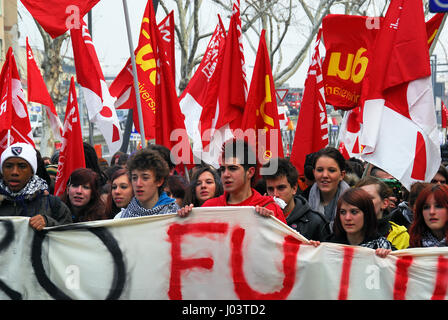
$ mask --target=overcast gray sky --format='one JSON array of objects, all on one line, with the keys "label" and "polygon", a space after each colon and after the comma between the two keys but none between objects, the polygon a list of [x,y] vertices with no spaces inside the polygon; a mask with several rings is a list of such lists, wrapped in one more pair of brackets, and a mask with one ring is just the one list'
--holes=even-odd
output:
[{"label": "overcast gray sky", "polygon": [[[93,9],[93,41],[105,76],[115,76],[122,68],[129,57],[129,48],[122,0],[101,0]],[[41,37],[30,14],[18,0],[18,9],[21,16],[19,23],[20,38],[19,42],[20,46],[25,46],[25,37],[29,36],[30,46],[42,48],[43,44]],[[216,5],[204,1],[201,10],[201,32],[213,32],[218,20],[217,15],[219,12],[227,29],[229,20],[223,10]],[[135,48],[138,41],[141,21],[147,0],[127,0],[129,11],[133,44]],[[284,42],[285,59],[292,58],[301,47],[300,42],[301,38],[291,32],[291,38]],[[287,82],[294,87],[303,87],[308,66],[308,58],[296,74]],[[246,69],[249,83],[252,72],[252,67],[255,62],[255,55],[243,37],[243,45],[245,49]],[[203,39],[197,52],[203,53],[210,38]],[[165,18],[165,13],[160,6],[156,17],[158,22]],[[67,54],[71,57],[71,43],[67,47]],[[254,46],[256,47],[259,39],[255,39]],[[176,50],[177,60],[180,51]],[[180,74],[177,67],[177,79]]]},{"label": "overcast gray sky", "polygon": [[[101,0],[93,9],[93,41],[105,76],[116,76],[129,57],[129,48],[122,0]],[[20,35],[19,44],[25,46],[25,37],[28,36],[31,47],[43,47],[42,39],[31,16],[18,0],[18,9],[21,16],[19,20],[19,27]],[[221,14],[225,27],[228,27],[229,20],[221,8],[208,1],[203,1],[200,17],[201,32],[212,32],[217,24],[217,13]],[[139,35],[141,21],[147,0],[127,0],[129,12],[133,42],[135,48]],[[289,62],[301,47],[307,27],[297,26],[296,32],[290,32],[283,44],[284,60]],[[287,83],[292,87],[303,87],[309,63],[310,51],[298,72]],[[243,36],[243,43],[245,51],[246,69],[249,83],[252,72],[252,67],[255,62],[255,55]],[[434,51],[439,55],[438,60],[446,62],[446,54],[439,43]],[[210,38],[202,40],[198,53],[203,53]],[[157,22],[161,21],[166,15],[160,6],[157,13]],[[441,39],[448,39],[447,23],[441,34]],[[72,55],[70,42],[66,47],[68,55]],[[300,23],[301,13],[295,11],[296,19]],[[259,39],[254,39],[253,43],[256,48]],[[176,50],[177,60],[179,55],[179,50]],[[177,67],[177,80],[179,77],[179,72]],[[170,3],[174,7],[174,0]],[[177,16],[174,21],[177,22]]]}]

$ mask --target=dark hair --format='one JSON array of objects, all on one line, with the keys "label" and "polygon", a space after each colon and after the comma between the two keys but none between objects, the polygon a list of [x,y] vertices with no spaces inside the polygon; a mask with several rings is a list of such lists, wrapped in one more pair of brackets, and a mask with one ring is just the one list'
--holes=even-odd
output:
[{"label": "dark hair", "polygon": [[121,155],[125,154],[125,153],[121,151],[116,151],[118,152],[115,152],[110,161],[110,165],[113,166],[118,164],[118,160]]},{"label": "dark hair", "polygon": [[314,158],[316,154],[314,151],[314,153],[307,154],[305,158],[304,169],[304,175],[308,180],[313,181],[315,180],[313,169]]},{"label": "dark hair", "polygon": [[202,206],[196,196],[196,185],[199,178],[202,173],[206,172],[210,172],[214,178],[215,186],[215,193],[213,197],[217,197],[223,194],[223,187],[219,176],[216,170],[211,167],[207,166],[203,166],[196,170],[191,179],[190,185],[186,188],[182,206],[192,204],[196,207]]},{"label": "dark hair", "polygon": [[346,169],[347,173],[352,173],[356,174],[357,177],[361,179],[363,175],[364,169],[363,165],[360,162],[349,159],[350,160],[346,160]]},{"label": "dark hair", "polygon": [[359,180],[355,185],[355,187],[359,187],[371,185],[377,185],[378,187],[378,193],[380,197],[382,200],[386,199],[391,196],[392,196],[392,190],[388,187],[386,183],[375,177],[371,176],[367,176]]},{"label": "dark hair", "polygon": [[108,182],[111,182],[112,175],[117,171],[121,169],[122,169],[122,167],[116,164],[108,168],[104,171],[105,175],[107,176]]},{"label": "dark hair", "polygon": [[129,157],[129,154],[125,153],[121,155],[120,155],[116,163],[116,164],[120,166],[128,164],[127,163],[127,161]]},{"label": "dark hair", "polygon": [[333,159],[337,164],[340,170],[341,171],[345,171],[345,168],[346,164],[345,159],[341,153],[340,154],[339,150],[333,147],[327,147],[322,149],[317,152],[316,153],[313,159],[313,169],[317,168],[316,167],[316,164],[319,158],[323,157],[327,157]]},{"label": "dark hair", "polygon": [[49,188],[49,191],[52,195],[54,190],[51,190],[52,181],[51,180],[50,176],[47,171],[46,168],[46,167],[40,152],[38,151],[40,150],[35,149],[36,153],[37,165],[35,176],[36,175],[45,180]]},{"label": "dark hair", "polygon": [[274,167],[278,167],[276,173],[269,175],[263,175],[263,181],[276,179],[276,178],[285,176],[289,184],[293,188],[298,185],[298,180],[299,176],[298,172],[296,168],[288,159],[282,158],[273,158],[261,167],[268,167],[272,165]]},{"label": "dark hair", "polygon": [[363,212],[364,222],[362,229],[362,231],[364,234],[364,240],[370,240],[374,239],[377,235],[377,219],[374,207],[373,202],[369,193],[364,190],[360,188],[350,188],[345,191],[340,197],[338,201],[337,206],[336,216],[334,222],[333,230],[336,238],[341,239],[346,238],[346,232],[343,227],[341,221],[340,217],[340,213],[341,207],[344,202],[349,204],[358,208]]},{"label": "dark hair", "polygon": [[[112,219],[117,214],[121,211],[121,208],[117,207],[115,203],[112,198],[112,188],[111,188],[106,201],[106,207],[105,212],[108,217],[108,218]],[[124,168],[121,168],[117,166],[114,166],[120,168],[114,172],[113,173],[110,177],[110,186],[112,186],[113,181],[120,177],[124,175],[128,177],[129,182],[131,185],[131,181],[128,170]],[[131,188],[132,190],[132,185]]]},{"label": "dark hair", "polygon": [[171,175],[167,177],[167,184],[166,184],[170,190],[172,197],[177,198],[182,198],[183,200],[185,193],[185,189],[187,188],[188,184],[188,183],[184,177],[179,175]]},{"label": "dark hair", "polygon": [[59,155],[60,151],[58,150],[57,149],[51,157],[50,160],[52,164],[58,165],[59,159]]},{"label": "dark hair", "polygon": [[448,172],[446,168],[442,165],[441,164],[436,174],[438,174],[442,175],[445,179],[448,184]]},{"label": "dark hair", "polygon": [[256,156],[253,150],[247,141],[239,139],[234,138],[223,143],[221,154],[221,158],[224,159],[232,158],[237,158],[246,172],[249,168],[253,167],[255,168],[255,172],[251,179],[251,184],[255,183],[255,177],[257,176],[257,172],[258,164]]},{"label": "dark hair", "polygon": [[158,151],[147,149],[141,149],[137,151],[128,159],[127,166],[129,174],[132,178],[132,171],[137,170],[143,171],[148,170],[152,170],[155,176],[155,181],[159,182],[163,180],[162,185],[158,189],[159,196],[163,190],[166,183],[166,179],[169,175],[169,168],[167,163]]},{"label": "dark hair", "polygon": [[91,145],[86,142],[83,142],[85,160],[86,168],[90,168],[91,169],[98,174],[99,180],[100,185],[104,185],[107,181],[107,177],[101,169],[99,165],[99,160],[95,150]]},{"label": "dark hair", "polygon": [[[425,232],[430,230],[426,224],[423,215],[423,208],[425,204],[428,197],[433,194],[436,202],[441,205],[448,210],[448,186],[443,184],[428,184],[419,194],[416,200],[414,213],[413,214],[414,219],[409,229],[410,241],[410,247],[422,247],[422,237]],[[448,238],[448,221],[445,225],[445,238]]]},{"label": "dark hair", "polygon": [[162,145],[158,144],[151,144],[147,146],[147,149],[152,150],[159,152],[162,157],[167,163],[170,171],[177,166],[172,162],[171,158],[171,154],[170,150],[166,147]]},{"label": "dark hair", "polygon": [[420,182],[416,182],[411,185],[411,186],[407,200],[408,200],[409,207],[410,207],[412,211],[417,198],[420,193],[426,186],[431,185],[428,183]]},{"label": "dark hair", "polygon": [[103,202],[100,197],[100,190],[101,186],[99,182],[98,174],[92,170],[88,168],[79,168],[74,170],[71,174],[69,179],[64,193],[61,197],[62,201],[68,206],[74,216],[74,211],[68,195],[68,190],[70,185],[79,186],[77,185],[89,184],[91,191],[91,196],[90,200],[78,215],[74,217],[73,221],[77,222],[99,220],[106,219],[105,210],[105,206]]}]

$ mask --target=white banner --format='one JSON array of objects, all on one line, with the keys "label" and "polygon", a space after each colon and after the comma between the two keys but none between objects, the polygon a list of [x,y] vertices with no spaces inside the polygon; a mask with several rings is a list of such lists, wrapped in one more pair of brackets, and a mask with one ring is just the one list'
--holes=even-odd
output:
[{"label": "white banner", "polygon": [[187,299],[191,300],[282,299],[445,299],[448,282],[448,248],[421,248],[396,251],[384,259],[377,257],[372,249],[325,243],[316,248],[305,243],[306,239],[276,219],[258,216],[252,207],[217,207],[211,208],[195,208],[189,217],[183,218],[171,215],[80,223],[46,229],[42,232],[36,232],[28,226],[28,217],[0,218],[0,276],[0,299]]}]

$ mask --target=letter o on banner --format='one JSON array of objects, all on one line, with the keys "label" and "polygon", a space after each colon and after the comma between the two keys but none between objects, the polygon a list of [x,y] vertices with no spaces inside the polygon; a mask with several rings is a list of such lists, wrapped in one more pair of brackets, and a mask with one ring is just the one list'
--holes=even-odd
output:
[{"label": "letter o on banner", "polygon": [[[69,225],[51,231],[57,231],[86,229],[98,237],[103,243],[111,254],[114,262],[114,276],[111,288],[106,300],[116,300],[121,296],[124,286],[126,277],[125,274],[125,267],[122,252],[117,242],[107,229],[103,228],[80,227]],[[56,286],[47,276],[42,261],[42,244],[48,231],[36,231],[33,239],[32,248],[32,265],[37,279],[39,283],[54,299],[63,300],[70,300],[72,299]]]}]

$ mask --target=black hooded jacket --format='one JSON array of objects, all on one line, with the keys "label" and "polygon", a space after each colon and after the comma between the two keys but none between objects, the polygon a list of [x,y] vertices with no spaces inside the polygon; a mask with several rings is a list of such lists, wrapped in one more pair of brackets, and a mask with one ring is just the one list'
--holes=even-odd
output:
[{"label": "black hooded jacket", "polygon": [[316,211],[312,210],[305,198],[299,195],[294,196],[295,206],[291,213],[286,217],[286,221],[289,226],[301,234],[306,238],[310,240],[323,241],[331,234],[328,222],[324,215]]}]

